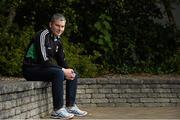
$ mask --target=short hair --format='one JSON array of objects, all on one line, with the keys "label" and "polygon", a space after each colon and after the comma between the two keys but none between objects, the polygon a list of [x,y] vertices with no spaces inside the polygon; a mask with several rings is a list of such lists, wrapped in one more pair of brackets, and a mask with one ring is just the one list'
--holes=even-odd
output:
[{"label": "short hair", "polygon": [[53,14],[50,20],[50,22],[52,22],[56,20],[65,21],[67,20],[65,19],[64,15],[63,15],[59,13],[54,13],[56,14]]}]

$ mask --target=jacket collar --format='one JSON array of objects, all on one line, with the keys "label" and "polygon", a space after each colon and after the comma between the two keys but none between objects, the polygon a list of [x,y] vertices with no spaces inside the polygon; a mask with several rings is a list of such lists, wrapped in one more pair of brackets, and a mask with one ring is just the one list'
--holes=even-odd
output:
[{"label": "jacket collar", "polygon": [[50,28],[48,28],[50,35],[50,36],[54,41],[59,40],[62,38],[59,36],[55,36],[52,32]]}]

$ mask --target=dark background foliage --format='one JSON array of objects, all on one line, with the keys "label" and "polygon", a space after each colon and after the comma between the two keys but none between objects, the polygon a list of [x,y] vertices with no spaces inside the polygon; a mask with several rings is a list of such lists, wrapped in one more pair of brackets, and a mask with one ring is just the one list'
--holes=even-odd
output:
[{"label": "dark background foliage", "polygon": [[162,24],[161,22],[156,22],[163,20],[166,15],[164,10],[162,11],[163,2],[159,0],[90,0],[86,1],[82,0],[33,0],[29,1],[23,0],[9,0],[11,1],[2,0],[0,3],[0,46],[1,44],[0,53],[0,74],[2,75],[21,76],[21,68],[24,51],[32,35],[39,30],[47,27],[49,19],[53,13],[59,12],[64,14],[67,19],[67,24],[65,33],[63,34],[63,38],[67,60],[70,65],[80,73],[81,77],[92,77],[103,74],[112,73],[120,73],[122,74],[142,72],[151,73],[179,73],[178,63],[179,65],[179,57],[176,49],[178,46],[176,40],[178,39],[177,35],[174,31],[174,27],[169,23]]}]

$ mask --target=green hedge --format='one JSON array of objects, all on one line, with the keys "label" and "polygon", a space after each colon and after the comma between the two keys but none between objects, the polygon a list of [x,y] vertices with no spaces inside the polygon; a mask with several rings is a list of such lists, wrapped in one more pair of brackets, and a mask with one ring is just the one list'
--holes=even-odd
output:
[{"label": "green hedge", "polygon": [[17,26],[13,25],[11,26],[6,26],[2,28],[0,28],[0,46],[1,44],[0,53],[0,73],[1,75],[16,76],[20,76],[21,74],[21,69],[22,63],[25,47],[28,43],[30,39],[32,34],[33,34],[33,29],[30,27],[22,29],[24,30],[19,30]]},{"label": "green hedge", "polygon": [[[0,51],[0,75],[9,76],[21,76],[22,74],[22,69],[21,69],[24,53],[27,46],[30,41],[31,38],[34,33],[34,31],[32,27],[26,27],[22,30],[16,29],[19,27],[15,26],[8,26],[10,27],[1,28],[0,31],[1,32],[0,37],[1,38],[0,42],[1,46]],[[101,68],[97,68],[97,65],[92,63],[92,62],[95,58],[95,56],[81,55],[80,54],[83,50],[84,49],[76,45],[69,42],[68,42],[67,38],[64,38],[64,45],[67,61],[69,65],[70,66],[75,69],[79,73],[80,77],[85,77],[89,76],[92,77],[97,75],[98,71]]]}]

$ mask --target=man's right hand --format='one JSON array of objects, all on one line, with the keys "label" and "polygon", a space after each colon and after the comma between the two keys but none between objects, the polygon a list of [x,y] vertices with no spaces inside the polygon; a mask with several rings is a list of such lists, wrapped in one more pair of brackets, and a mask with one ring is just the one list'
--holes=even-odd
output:
[{"label": "man's right hand", "polygon": [[62,69],[64,73],[66,79],[69,80],[74,80],[74,79],[76,75],[77,74],[75,74],[73,69]]}]

